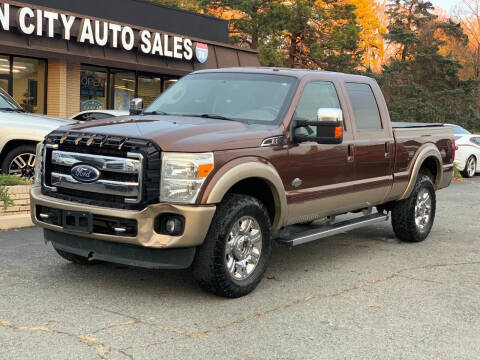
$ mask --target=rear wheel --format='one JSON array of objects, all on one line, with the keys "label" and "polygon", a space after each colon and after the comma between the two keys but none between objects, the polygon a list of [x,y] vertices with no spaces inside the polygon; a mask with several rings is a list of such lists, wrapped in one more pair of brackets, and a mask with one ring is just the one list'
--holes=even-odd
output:
[{"label": "rear wheel", "polygon": [[264,205],[255,198],[246,195],[234,194],[228,194],[219,205],[203,245],[199,247],[193,265],[194,275],[201,287],[220,296],[235,298],[243,296],[254,290],[261,280],[268,264],[271,248],[270,220]]},{"label": "rear wheel", "polygon": [[462,176],[466,178],[470,178],[474,176],[476,172],[477,164],[476,158],[472,155],[467,159],[465,167],[463,171],[462,172]]},{"label": "rear wheel", "polygon": [[33,145],[22,145],[10,151],[6,156],[2,164],[2,173],[26,178],[33,178],[34,174],[35,165],[36,157],[36,147]]},{"label": "rear wheel", "polygon": [[63,258],[66,260],[76,264],[83,265],[92,265],[100,263],[100,261],[96,260],[90,260],[86,257],[81,256],[64,251],[54,247],[55,251]]},{"label": "rear wheel", "polygon": [[393,229],[396,235],[400,240],[408,242],[419,242],[425,240],[432,228],[435,216],[436,206],[436,196],[434,187],[431,178],[426,175],[420,174],[410,196],[406,199],[394,203],[392,211],[392,223]]}]

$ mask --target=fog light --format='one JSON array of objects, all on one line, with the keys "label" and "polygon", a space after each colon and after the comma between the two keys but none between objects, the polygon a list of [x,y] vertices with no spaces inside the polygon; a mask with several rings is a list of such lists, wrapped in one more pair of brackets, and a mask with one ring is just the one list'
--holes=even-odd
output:
[{"label": "fog light", "polygon": [[184,225],[185,221],[183,216],[175,214],[161,214],[156,218],[155,223],[155,231],[159,233],[168,235],[175,236],[181,235],[184,231]]},{"label": "fog light", "polygon": [[171,218],[173,219],[168,219],[166,222],[166,230],[167,232],[172,234],[178,232],[181,226],[181,224],[179,220],[175,218]]}]

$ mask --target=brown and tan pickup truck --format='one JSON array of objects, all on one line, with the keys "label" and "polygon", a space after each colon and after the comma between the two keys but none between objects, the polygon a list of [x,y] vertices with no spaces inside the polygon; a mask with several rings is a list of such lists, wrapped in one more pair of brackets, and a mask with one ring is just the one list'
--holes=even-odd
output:
[{"label": "brown and tan pickup truck", "polygon": [[367,77],[335,73],[273,68],[233,68],[199,71],[184,77],[143,111],[141,99],[132,100],[131,115],[63,127],[50,133],[38,148],[36,183],[31,192],[32,219],[36,224],[43,227],[45,238],[62,257],[75,263],[86,264],[107,261],[151,268],[193,268],[193,274],[203,288],[222,296],[235,297],[247,294],[257,286],[266,270],[273,242],[293,246],[391,218],[395,234],[403,241],[416,242],[424,240],[432,229],[436,206],[435,191],[448,186],[452,180],[455,144],[452,130],[442,125],[391,123],[385,101],[376,82]]}]

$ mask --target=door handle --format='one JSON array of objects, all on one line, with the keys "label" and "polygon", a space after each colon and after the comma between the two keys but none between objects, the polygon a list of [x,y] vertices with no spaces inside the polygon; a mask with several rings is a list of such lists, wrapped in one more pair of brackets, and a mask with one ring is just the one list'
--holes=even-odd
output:
[{"label": "door handle", "polygon": [[385,142],[384,144],[385,158],[389,158],[390,156],[390,144],[389,142]]},{"label": "door handle", "polygon": [[347,160],[349,161],[353,161],[354,155],[354,144],[348,144],[347,149]]}]

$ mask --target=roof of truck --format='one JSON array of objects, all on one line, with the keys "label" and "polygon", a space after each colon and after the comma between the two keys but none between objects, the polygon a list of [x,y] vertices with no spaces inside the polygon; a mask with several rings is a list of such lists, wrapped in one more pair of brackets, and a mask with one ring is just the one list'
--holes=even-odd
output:
[{"label": "roof of truck", "polygon": [[201,73],[235,72],[244,73],[273,74],[291,76],[299,78],[310,75],[315,74],[321,74],[329,78],[341,78],[345,80],[354,80],[371,81],[375,81],[373,78],[365,76],[359,75],[348,74],[337,72],[324,71],[318,70],[313,70],[292,68],[270,67],[229,67],[231,68],[209,69],[195,71],[194,74]]}]

